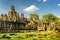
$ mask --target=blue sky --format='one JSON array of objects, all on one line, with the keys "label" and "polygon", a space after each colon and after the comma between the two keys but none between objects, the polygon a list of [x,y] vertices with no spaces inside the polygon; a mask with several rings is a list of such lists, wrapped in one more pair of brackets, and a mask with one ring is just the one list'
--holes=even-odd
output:
[{"label": "blue sky", "polygon": [[30,13],[37,13],[40,17],[45,14],[50,13],[51,13],[59,17],[60,17],[60,0],[0,0],[0,14],[3,13],[3,14],[7,14],[8,13],[11,6],[12,5],[14,5],[16,10],[19,14],[22,13],[24,13],[26,17],[29,16]]}]

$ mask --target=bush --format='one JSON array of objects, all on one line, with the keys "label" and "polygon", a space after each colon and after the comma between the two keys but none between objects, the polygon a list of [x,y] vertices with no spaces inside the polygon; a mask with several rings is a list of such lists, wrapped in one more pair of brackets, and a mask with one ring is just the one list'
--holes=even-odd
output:
[{"label": "bush", "polygon": [[8,35],[12,36],[17,34],[12,33]]}]

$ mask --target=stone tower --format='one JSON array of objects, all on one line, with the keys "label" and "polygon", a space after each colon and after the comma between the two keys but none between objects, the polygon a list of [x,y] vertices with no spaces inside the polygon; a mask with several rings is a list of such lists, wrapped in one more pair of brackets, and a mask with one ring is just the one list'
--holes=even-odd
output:
[{"label": "stone tower", "polygon": [[18,14],[15,10],[14,6],[12,5],[8,14],[8,20],[11,21],[16,22],[18,19]]},{"label": "stone tower", "polygon": [[26,21],[26,20],[23,13],[21,13],[20,17],[20,21]]},{"label": "stone tower", "polygon": [[12,5],[10,9],[10,11],[15,11],[15,9],[13,5]]},{"label": "stone tower", "polygon": [[0,21],[3,21],[3,14],[1,14],[0,17]]},{"label": "stone tower", "polygon": [[4,14],[3,17],[3,21],[8,21],[8,19],[7,14]]}]

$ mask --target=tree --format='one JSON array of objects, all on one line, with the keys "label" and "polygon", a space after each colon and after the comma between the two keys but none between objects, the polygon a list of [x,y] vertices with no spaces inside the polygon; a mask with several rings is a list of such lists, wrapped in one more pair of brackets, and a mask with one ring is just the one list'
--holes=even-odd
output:
[{"label": "tree", "polygon": [[56,21],[57,25],[59,25],[60,27],[60,18]]},{"label": "tree", "polygon": [[30,16],[34,22],[38,22],[39,21],[39,17],[38,14],[30,14]]},{"label": "tree", "polygon": [[58,17],[57,17],[52,14],[46,14],[42,16],[42,21],[45,22],[56,22],[57,19],[58,21]]}]

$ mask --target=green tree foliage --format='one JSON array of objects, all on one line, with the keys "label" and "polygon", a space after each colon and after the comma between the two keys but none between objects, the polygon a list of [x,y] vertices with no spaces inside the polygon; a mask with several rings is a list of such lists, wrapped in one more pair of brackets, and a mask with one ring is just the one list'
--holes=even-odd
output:
[{"label": "green tree foliage", "polygon": [[38,22],[39,20],[39,18],[38,14],[30,14],[30,17],[32,17],[32,19],[34,22]]},{"label": "green tree foliage", "polygon": [[55,22],[58,20],[58,17],[54,16],[55,15],[48,13],[50,14],[46,14],[42,16],[42,21],[45,22],[52,22],[50,21]]},{"label": "green tree foliage", "polygon": [[60,18],[56,21],[57,25],[59,25],[60,27]]}]

